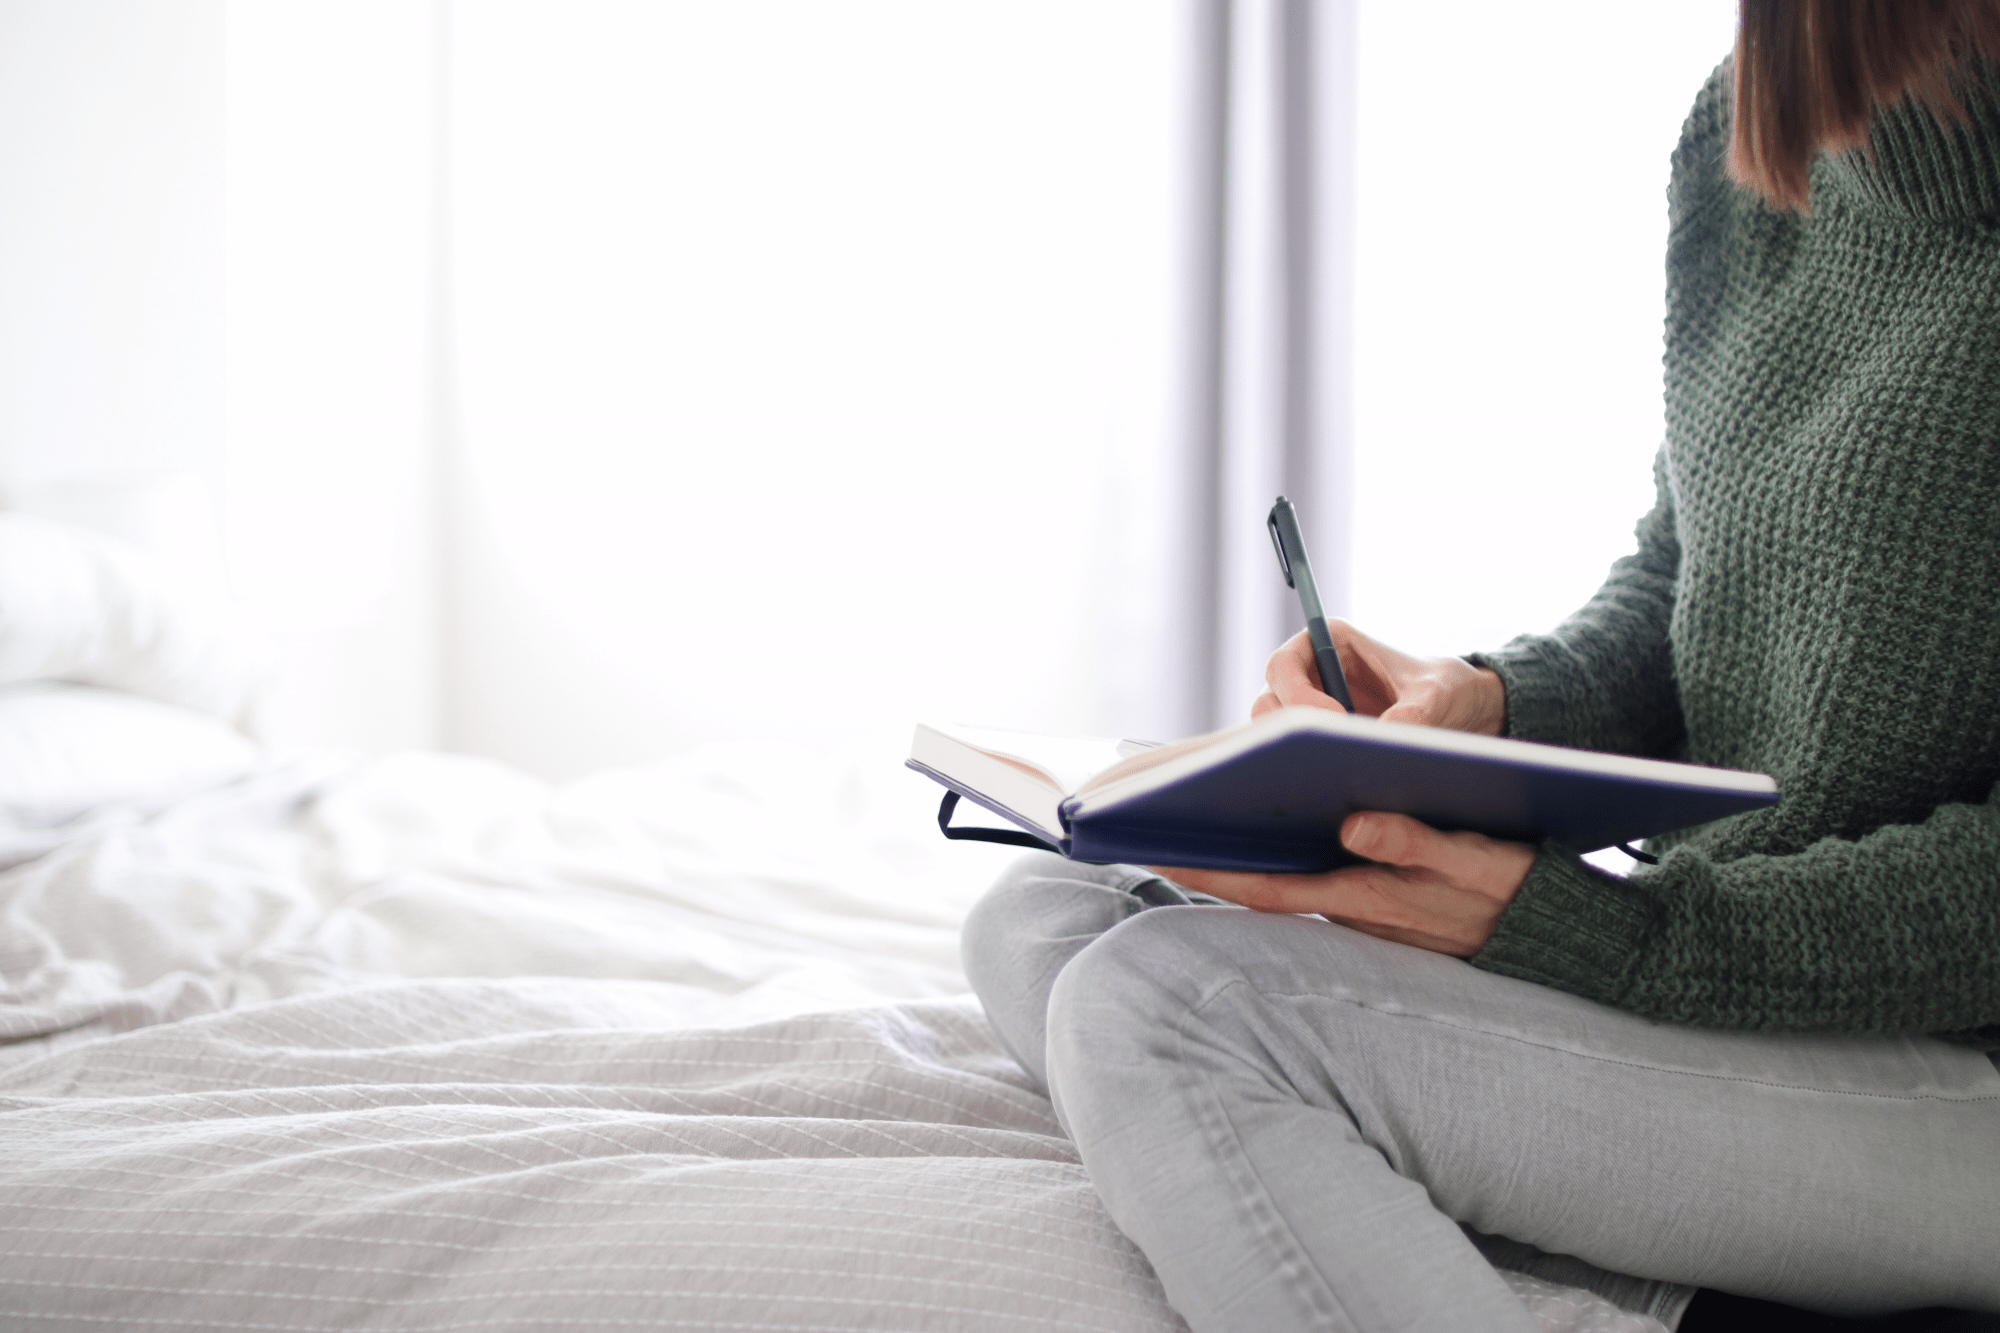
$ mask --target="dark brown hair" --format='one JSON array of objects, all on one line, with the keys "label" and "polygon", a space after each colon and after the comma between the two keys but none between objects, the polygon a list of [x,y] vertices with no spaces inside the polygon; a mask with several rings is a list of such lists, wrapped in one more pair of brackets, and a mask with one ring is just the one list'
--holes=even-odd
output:
[{"label": "dark brown hair", "polygon": [[1730,175],[1779,207],[1808,211],[1808,169],[1819,152],[1869,148],[1869,128],[1877,111],[1911,100],[1947,124],[1964,121],[1963,75],[1983,62],[2000,63],[2000,0],[1742,0],[1734,62],[1734,118],[1728,165]]}]

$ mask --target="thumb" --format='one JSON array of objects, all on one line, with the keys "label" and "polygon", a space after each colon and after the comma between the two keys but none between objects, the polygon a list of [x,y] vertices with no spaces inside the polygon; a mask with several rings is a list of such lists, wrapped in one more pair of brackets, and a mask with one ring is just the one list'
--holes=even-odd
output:
[{"label": "thumb", "polygon": [[1363,812],[1348,816],[1341,828],[1341,841],[1348,850],[1375,862],[1398,866],[1431,867],[1439,857],[1442,838],[1437,831],[1410,817],[1384,812]]}]

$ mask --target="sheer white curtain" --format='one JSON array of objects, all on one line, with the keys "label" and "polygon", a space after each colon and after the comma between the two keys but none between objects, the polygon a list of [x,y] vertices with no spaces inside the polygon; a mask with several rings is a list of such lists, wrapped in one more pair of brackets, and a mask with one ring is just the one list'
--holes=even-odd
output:
[{"label": "sheer white curtain", "polygon": [[873,734],[923,716],[1154,736],[1240,715],[1289,614],[1260,526],[1273,491],[1299,491],[1319,563],[1361,624],[1412,647],[1463,650],[1548,624],[1589,594],[1644,506],[1657,422],[1665,158],[1692,92],[1731,40],[1727,0],[1663,7],[1346,0],[1069,0],[947,5],[907,0],[731,6],[672,0],[160,0],[140,19],[116,0],[18,0],[5,7],[0,196],[0,489],[196,470],[222,497],[235,583],[286,642],[273,730],[287,743],[446,744],[560,775],[725,736]]},{"label": "sheer white curtain", "polygon": [[1296,621],[1264,536],[1263,515],[1280,489],[1300,502],[1334,603],[1347,585],[1348,402],[1355,29],[1349,0],[1054,0],[994,7],[888,0],[759,8],[515,0],[449,6],[442,36],[448,407],[444,447],[445,741],[560,773],[721,736],[841,734],[932,715],[1031,728],[1171,736],[1239,718],[1257,689],[1263,658]]},{"label": "sheer white curtain", "polygon": [[1260,525],[1272,492],[1286,490],[1302,503],[1329,603],[1381,637],[1422,652],[1463,652],[1551,626],[1593,592],[1652,499],[1650,462],[1661,438],[1660,353],[1668,159],[1695,93],[1734,41],[1735,0],[1620,7],[1575,0],[1503,5],[1457,0],[1415,5],[1343,0],[1206,0],[1202,51],[1223,87],[1200,108],[1221,134],[1208,195],[1193,202],[1219,237],[1213,334],[1217,393],[1212,457],[1178,464],[1214,476],[1207,528],[1191,546],[1211,568],[1206,643],[1184,653],[1216,724],[1242,716],[1270,646],[1297,627],[1297,611],[1274,576]]},{"label": "sheer white curtain", "polygon": [[449,583],[458,599],[448,652],[443,741],[562,773],[725,736],[833,735],[933,716],[1064,731],[1153,731],[1165,696],[1146,659],[1159,615],[1160,486],[1171,406],[1182,30],[1176,7],[1147,0],[940,5],[924,0],[789,0],[750,7],[643,0],[487,0],[450,8],[448,96],[451,383]]},{"label": "sheer white curtain", "polygon": [[906,0],[732,6],[647,0],[482,0],[478,4],[241,0],[229,7],[231,536],[251,597],[287,626],[290,682],[277,727],[289,739],[435,744],[494,755],[555,776],[718,739],[802,735],[830,745],[930,716],[1045,728],[1150,734],[1174,729],[1178,697],[1162,574],[1184,263],[1187,7],[1136,0],[945,6]]}]

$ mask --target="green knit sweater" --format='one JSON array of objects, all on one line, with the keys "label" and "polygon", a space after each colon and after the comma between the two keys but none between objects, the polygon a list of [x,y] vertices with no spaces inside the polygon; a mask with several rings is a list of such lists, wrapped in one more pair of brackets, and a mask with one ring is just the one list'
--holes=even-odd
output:
[{"label": "green knit sweater", "polygon": [[1769,772],[1779,782],[1781,804],[1656,841],[1661,863],[1619,879],[1548,844],[1475,964],[1673,1022],[1724,1028],[1945,1033],[2000,1049],[2000,97],[1979,103],[1971,129],[1950,131],[1912,108],[1880,118],[1873,155],[1823,156],[1813,169],[1811,216],[1771,210],[1724,175],[1729,108],[1725,63],[1697,100],[1672,163],[1665,356],[1666,441],[1656,465],[1659,501],[1593,601],[1554,631],[1472,659],[1497,671],[1506,685],[1509,734],[1558,744]]}]

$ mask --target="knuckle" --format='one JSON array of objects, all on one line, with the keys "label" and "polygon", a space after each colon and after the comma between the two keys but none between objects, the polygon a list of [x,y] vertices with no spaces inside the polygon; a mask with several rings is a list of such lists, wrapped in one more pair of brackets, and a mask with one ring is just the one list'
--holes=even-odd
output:
[{"label": "knuckle", "polygon": [[1357,892],[1353,905],[1357,916],[1377,924],[1401,928],[1407,925],[1410,913],[1404,898],[1404,882],[1393,868],[1378,867],[1368,870],[1356,883]]},{"label": "knuckle", "polygon": [[1404,692],[1404,701],[1420,716],[1430,720],[1443,714],[1447,692],[1435,678],[1427,675],[1412,682]]},{"label": "knuckle", "polygon": [[1279,894],[1275,887],[1269,884],[1260,882],[1246,887],[1239,900],[1243,906],[1259,911],[1268,912],[1280,910],[1278,904]]},{"label": "knuckle", "polygon": [[1394,864],[1405,864],[1419,851],[1420,841],[1412,821],[1399,817],[1386,817],[1374,821],[1376,830],[1373,840],[1372,854],[1375,859]]}]

